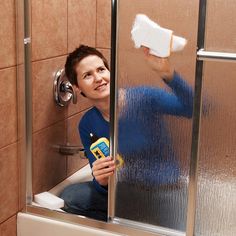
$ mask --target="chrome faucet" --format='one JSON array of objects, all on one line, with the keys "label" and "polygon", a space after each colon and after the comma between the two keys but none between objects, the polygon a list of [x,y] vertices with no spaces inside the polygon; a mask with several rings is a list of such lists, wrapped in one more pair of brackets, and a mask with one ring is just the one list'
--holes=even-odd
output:
[{"label": "chrome faucet", "polygon": [[54,98],[56,102],[59,106],[63,106],[67,105],[72,99],[74,105],[77,103],[77,96],[75,91],[73,87],[69,81],[65,74],[64,69],[60,69],[55,73],[54,80]]}]

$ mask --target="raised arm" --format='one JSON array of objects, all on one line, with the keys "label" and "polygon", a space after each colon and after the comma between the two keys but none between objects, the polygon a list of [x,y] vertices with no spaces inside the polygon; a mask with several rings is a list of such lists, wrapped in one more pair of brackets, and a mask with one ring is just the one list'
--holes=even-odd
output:
[{"label": "raised arm", "polygon": [[149,93],[147,97],[151,98],[154,108],[159,112],[167,114],[180,116],[184,116],[189,118],[192,117],[193,105],[193,90],[188,84],[172,67],[169,62],[169,58],[162,58],[151,55],[148,48],[143,48],[145,59],[153,71],[157,72],[167,85],[171,88],[172,92],[167,92],[166,90],[158,88],[153,88],[147,89],[146,93]]}]

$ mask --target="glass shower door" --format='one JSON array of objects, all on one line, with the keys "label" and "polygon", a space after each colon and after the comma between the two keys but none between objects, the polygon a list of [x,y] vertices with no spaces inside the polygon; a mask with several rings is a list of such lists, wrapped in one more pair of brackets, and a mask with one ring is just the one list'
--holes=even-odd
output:
[{"label": "glass shower door", "polygon": [[[176,230],[174,236],[179,231],[186,232],[186,211],[195,213],[195,226],[188,224],[187,235],[235,235],[235,198],[236,194],[235,189],[235,121],[235,72],[236,46],[235,17],[236,5],[234,0],[225,1],[221,0],[195,1],[167,1],[124,1],[120,0],[118,6],[117,55],[117,79],[119,94],[118,99],[117,144],[117,153],[124,162],[123,166],[116,172],[114,217],[113,221],[134,226],[148,225],[149,229],[158,226]],[[170,60],[175,69],[187,82],[190,86],[194,84],[196,55],[196,48],[198,44],[198,65],[203,64],[201,75],[202,79],[202,107],[200,111],[199,134],[197,146],[193,148],[191,141],[195,136],[191,128],[192,120],[181,116],[175,116],[155,114],[155,108],[150,109],[149,105],[155,102],[147,99],[142,89],[143,87],[162,88],[172,91],[166,85],[144,62],[142,51],[134,48],[130,33],[135,16],[140,13],[144,14],[162,26],[173,30],[175,34],[185,37],[188,41],[187,47],[180,53],[174,53],[170,56]],[[187,208],[188,185],[190,180],[189,173],[189,168],[192,161],[196,162],[198,179],[194,177],[195,184],[197,180],[197,195],[196,202],[190,210],[192,198]],[[190,160],[191,147],[196,153],[197,160]],[[198,19],[199,5],[202,16]],[[140,96],[133,95],[138,89]],[[191,232],[190,228],[194,228],[194,232]],[[200,29],[197,34],[198,24]],[[191,191],[191,196],[196,195]],[[206,21],[201,19],[206,17]]]},{"label": "glass shower door", "polygon": [[203,71],[203,84],[202,88],[203,94],[207,102],[207,107],[203,108],[208,112],[202,111],[200,133],[200,137],[198,171],[198,184],[196,214],[195,227],[195,235],[200,236],[208,236],[212,235],[223,236],[232,236],[236,234],[236,142],[236,127],[235,123],[236,117],[236,62],[236,27],[235,29],[236,19],[235,15],[236,9],[236,2],[232,0],[207,0],[205,34],[205,55]]},{"label": "glass shower door", "polygon": [[[118,100],[118,136],[117,153],[124,163],[117,171],[116,181],[115,208],[114,219],[118,221],[132,221],[184,231],[186,226],[187,189],[190,158],[191,140],[191,128],[192,122],[191,115],[181,114],[174,110],[166,113],[159,110],[159,100],[163,99],[162,94],[158,99],[159,90],[168,90],[170,94],[174,93],[158,74],[147,65],[142,50],[134,47],[130,32],[136,15],[142,13],[163,27],[173,30],[175,35],[184,37],[189,41],[186,47],[182,52],[170,54],[170,62],[180,76],[190,87],[194,84],[196,52],[195,47],[197,39],[198,7],[198,1],[182,1],[181,5],[176,1],[162,1],[151,0],[147,1],[135,0],[124,1],[120,0],[118,6],[117,60]],[[192,107],[192,101],[188,94],[182,99]]]}]

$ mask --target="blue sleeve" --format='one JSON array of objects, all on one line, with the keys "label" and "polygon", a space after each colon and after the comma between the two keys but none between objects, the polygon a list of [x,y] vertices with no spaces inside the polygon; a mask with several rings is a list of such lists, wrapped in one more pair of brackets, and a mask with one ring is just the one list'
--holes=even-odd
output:
[{"label": "blue sleeve", "polygon": [[[91,143],[89,133],[91,132],[90,129],[87,128],[88,125],[86,119],[83,119],[83,117],[79,125],[79,130],[81,141],[84,147],[87,158],[88,158],[91,169],[92,169],[92,167],[93,163],[96,159],[92,153],[91,154],[90,147]],[[93,183],[95,187],[99,192],[107,194],[107,187],[102,186],[97,182],[95,178],[93,178]]]},{"label": "blue sleeve", "polygon": [[150,96],[152,101],[152,108],[156,111],[165,114],[173,115],[178,116],[183,116],[189,118],[193,117],[192,116],[193,110],[193,91],[191,87],[180,77],[180,75],[175,72],[174,73],[174,77],[169,83],[164,80],[167,85],[171,88],[172,92],[169,92],[163,89],[158,90],[154,88],[151,88],[150,92]]}]

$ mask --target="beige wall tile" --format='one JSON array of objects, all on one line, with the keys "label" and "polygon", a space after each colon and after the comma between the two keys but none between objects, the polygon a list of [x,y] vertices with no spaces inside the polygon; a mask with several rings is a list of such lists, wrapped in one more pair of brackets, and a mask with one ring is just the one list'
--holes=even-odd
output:
[{"label": "beige wall tile", "polygon": [[0,236],[15,236],[17,235],[16,224],[16,216],[14,216],[12,217],[0,225]]},{"label": "beige wall tile", "polygon": [[33,193],[37,193],[49,190],[61,181],[66,177],[66,156],[59,154],[58,150],[54,145],[65,144],[66,140],[66,122],[60,122],[38,132],[33,135],[33,161],[32,165],[33,171],[33,179],[32,177],[33,185]]},{"label": "beige wall tile", "polygon": [[111,1],[109,0],[97,0],[97,28],[96,43],[96,47],[106,48],[110,48],[111,46],[111,42],[110,38],[111,34]]},{"label": "beige wall tile", "polygon": [[0,19],[1,23],[0,32],[0,68],[12,66],[16,64],[16,57],[15,46],[16,42],[15,37],[15,7],[14,0],[2,0],[0,6]]},{"label": "beige wall tile", "polygon": [[110,56],[111,51],[112,50],[108,49],[97,48],[105,57],[107,60],[110,67],[110,62],[111,54]]},{"label": "beige wall tile", "polygon": [[42,61],[34,62],[32,65],[32,70],[33,102],[33,130],[34,132],[46,127],[60,120],[65,119],[67,112],[67,107],[60,107],[56,104],[54,100],[53,87],[53,83],[55,72],[64,67],[65,57],[59,57],[57,58],[49,59]]},{"label": "beige wall tile", "polygon": [[33,0],[32,3],[32,60],[37,60],[56,56],[66,54],[67,50],[67,0]]},{"label": "beige wall tile", "polygon": [[17,83],[16,82],[17,100],[17,122],[18,126],[17,130],[18,134],[18,139],[24,137],[25,127],[24,128],[25,124],[25,90],[24,71],[24,65],[22,64],[20,65],[18,65],[16,69],[17,71],[16,79]]},{"label": "beige wall tile", "polygon": [[1,133],[0,138],[0,147],[2,147],[14,142],[17,140],[17,125],[16,94],[16,70],[13,66],[13,68],[4,69],[0,70],[0,94],[2,94],[0,101],[0,115],[1,113],[0,126]]},{"label": "beige wall tile", "polygon": [[[84,112],[82,112],[78,114],[69,118],[67,121],[67,142],[71,145],[80,146],[82,147],[78,129],[78,125],[82,116],[83,116]],[[79,169],[88,163],[88,160],[86,159],[81,159],[78,153],[77,155],[69,156],[68,155],[67,162],[67,174],[68,176],[72,174]]]},{"label": "beige wall tile", "polygon": [[0,208],[0,223],[2,222],[14,214],[18,211],[18,182],[17,151],[17,147],[16,143],[11,145],[4,148],[0,149],[0,203],[1,201]]},{"label": "beige wall tile", "polygon": [[19,180],[19,210],[21,210],[25,207],[26,203],[26,159],[25,144],[25,140],[26,139],[22,138],[17,141],[17,148],[18,162]]},{"label": "beige wall tile", "polygon": [[75,104],[71,103],[73,102],[71,101],[68,107],[68,116],[70,116],[77,113],[82,111],[90,107],[91,107],[91,103],[87,98],[83,97],[80,93],[76,92],[77,96],[77,103]]},{"label": "beige wall tile", "polygon": [[54,100],[53,87],[53,81],[55,72],[60,69],[64,68],[65,60],[66,62],[66,57],[57,57],[59,58],[54,58],[36,62],[33,63],[32,71],[32,75],[33,83],[32,81],[33,89],[33,130],[37,131],[50,125],[69,116],[77,113],[81,111],[86,109],[91,106],[90,102],[85,98],[79,94],[77,94],[77,104],[75,104],[71,101],[69,104],[69,106],[61,107],[56,104]]},{"label": "beige wall tile", "polygon": [[24,1],[19,0],[15,0],[16,6],[16,50],[16,64],[19,65],[23,64],[24,62],[24,42],[23,44],[24,36]]},{"label": "beige wall tile", "polygon": [[95,46],[95,42],[96,22],[96,0],[68,0],[68,49],[70,53],[72,51],[81,44],[86,44],[90,46]]},{"label": "beige wall tile", "polygon": [[216,0],[214,1],[210,1],[207,4],[207,19],[206,23],[205,44],[205,49],[211,51],[219,51],[235,53],[236,49],[236,19],[235,15],[236,9],[236,4],[235,0],[226,0],[228,1],[220,0]]}]

